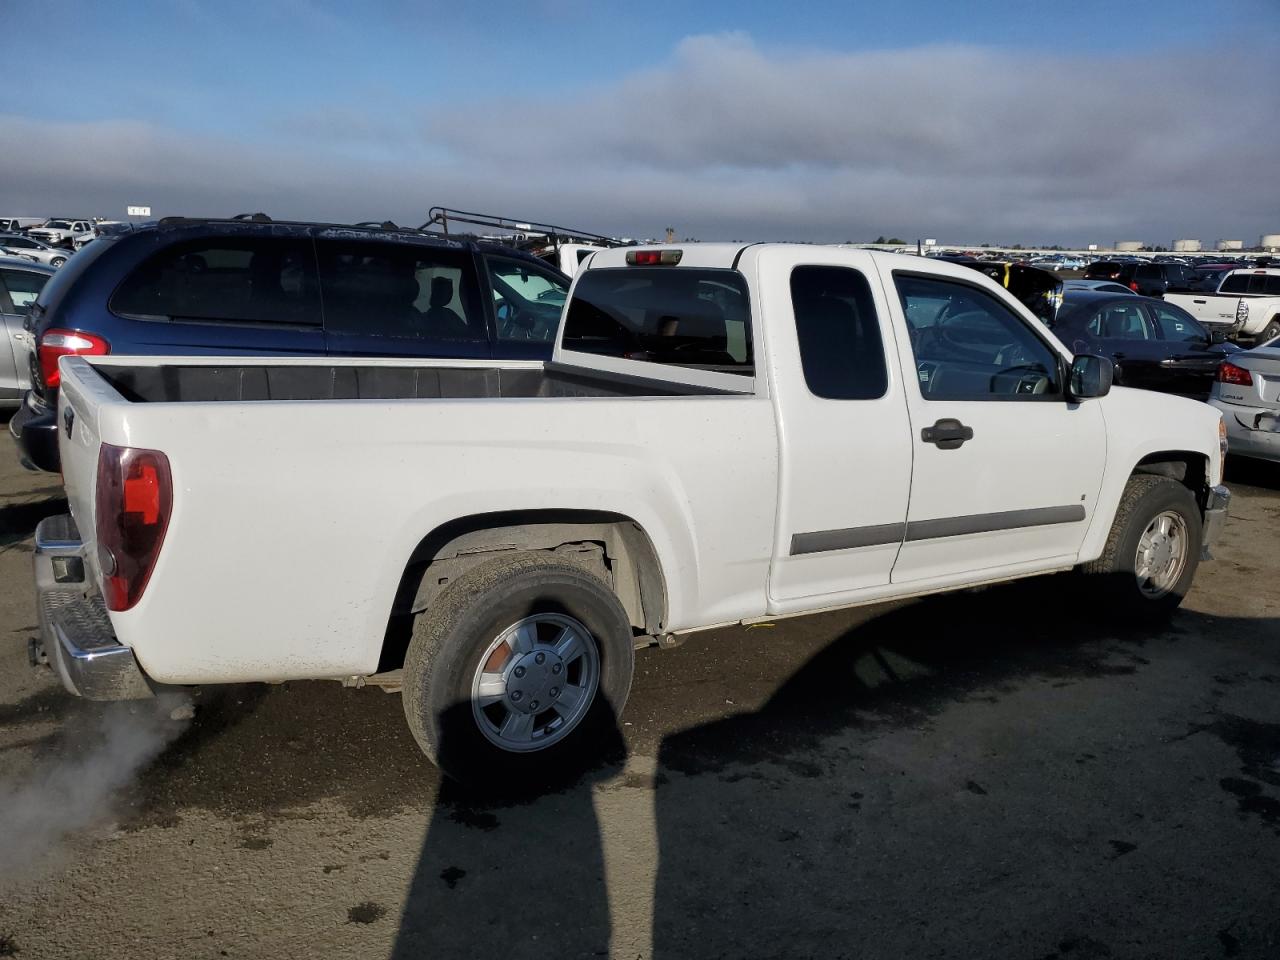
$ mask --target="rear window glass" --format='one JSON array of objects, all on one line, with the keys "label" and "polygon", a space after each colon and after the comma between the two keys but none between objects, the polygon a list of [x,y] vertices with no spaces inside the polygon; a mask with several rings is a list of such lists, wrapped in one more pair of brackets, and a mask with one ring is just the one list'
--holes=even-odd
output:
[{"label": "rear window glass", "polygon": [[1248,273],[1238,273],[1226,276],[1218,292],[1227,293],[1261,295],[1265,294],[1280,295],[1280,275],[1271,275]]},{"label": "rear window glass", "polygon": [[791,274],[791,293],[803,372],[809,390],[817,397],[836,400],[861,400],[881,398],[887,390],[887,373],[879,322],[868,282],[863,274],[851,268],[817,265],[796,267]]},{"label": "rear window glass", "polygon": [[222,238],[175,245],[146,261],[121,284],[112,297],[111,308],[117,314],[142,318],[315,326],[321,322],[313,256],[309,240]]},{"label": "rear window glass", "polygon": [[750,375],[753,371],[749,302],[744,278],[734,270],[669,267],[631,267],[619,269],[589,270],[580,276],[568,309],[562,343],[564,349],[630,359]]},{"label": "rear window glass", "polygon": [[1113,277],[1119,273],[1119,264],[1104,262],[1097,262],[1089,265],[1085,270],[1084,277],[1092,279],[1108,279]]}]

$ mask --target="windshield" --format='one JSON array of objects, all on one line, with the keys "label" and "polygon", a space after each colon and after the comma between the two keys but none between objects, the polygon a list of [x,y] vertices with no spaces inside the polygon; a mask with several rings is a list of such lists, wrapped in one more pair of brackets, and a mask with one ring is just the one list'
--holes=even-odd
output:
[{"label": "windshield", "polygon": [[64,220],[53,220],[48,222],[45,226],[51,229],[71,229],[71,222]]}]

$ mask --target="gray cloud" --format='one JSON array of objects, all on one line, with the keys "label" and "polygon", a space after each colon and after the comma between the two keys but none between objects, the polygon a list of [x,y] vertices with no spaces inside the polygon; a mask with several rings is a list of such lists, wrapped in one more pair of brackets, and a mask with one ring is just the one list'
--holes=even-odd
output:
[{"label": "gray cloud", "polygon": [[[702,238],[866,239],[881,233],[934,236],[958,242],[1108,242],[1125,237],[1163,243],[1180,236],[1251,238],[1280,230],[1280,193],[1270,175],[1280,146],[1280,68],[1263,51],[1094,58],[1027,55],[951,45],[853,54],[808,51],[766,52],[739,34],[688,38],[664,64],[574,94],[555,91],[420,108],[418,135],[406,121],[343,105],[282,120],[270,146],[182,134],[142,123],[55,124],[15,117],[2,118],[10,146],[0,190],[0,211],[107,212],[128,202],[151,202],[158,212],[228,213],[262,208],[282,217],[422,220],[429,204],[443,203],[636,235],[658,235],[667,224]],[[1246,90],[1226,93],[1217,78],[1225,62],[1255,65]]]}]

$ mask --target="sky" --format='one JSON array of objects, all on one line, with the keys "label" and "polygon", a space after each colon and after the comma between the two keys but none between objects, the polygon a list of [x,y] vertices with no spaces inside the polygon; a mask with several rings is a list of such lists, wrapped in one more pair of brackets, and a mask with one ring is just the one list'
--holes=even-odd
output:
[{"label": "sky", "polygon": [[1256,240],[1280,227],[1280,0],[1062,0],[817,2],[545,0],[331,2],[327,0],[0,0],[0,28],[11,56],[0,114],[0,216],[123,216],[126,204],[148,204],[156,215],[226,215],[261,210],[279,219],[425,221],[429,207],[442,205],[632,237],[660,236],[668,226],[681,238],[864,241],[883,235],[964,244],[1081,245],[1131,239],[1164,246],[1179,238]]}]

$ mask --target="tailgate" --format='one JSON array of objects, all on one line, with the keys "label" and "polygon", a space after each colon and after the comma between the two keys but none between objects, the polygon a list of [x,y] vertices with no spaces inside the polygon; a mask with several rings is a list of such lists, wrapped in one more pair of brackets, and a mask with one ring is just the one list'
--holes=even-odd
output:
[{"label": "tailgate", "polygon": [[1236,313],[1240,297],[1211,294],[1167,294],[1164,299],[1186,310],[1202,322],[1215,325],[1234,325],[1237,318]]},{"label": "tailgate", "polygon": [[123,400],[83,358],[65,357],[60,362],[62,375],[58,403],[59,446],[64,484],[71,512],[85,546],[85,557],[93,569],[95,582],[99,580],[95,542],[94,496],[100,443],[99,410],[103,403]]}]

